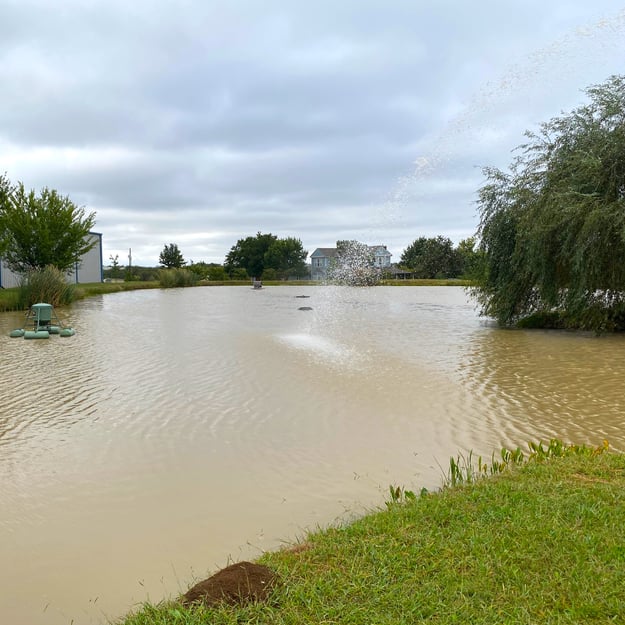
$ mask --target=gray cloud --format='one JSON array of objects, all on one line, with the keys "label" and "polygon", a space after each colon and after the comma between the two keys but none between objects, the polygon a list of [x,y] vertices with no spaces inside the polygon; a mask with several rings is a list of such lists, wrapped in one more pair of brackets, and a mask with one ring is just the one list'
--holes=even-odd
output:
[{"label": "gray cloud", "polygon": [[5,0],[0,9],[4,37],[0,40],[0,170],[34,188],[51,186],[97,213],[97,229],[103,233],[105,253],[125,256],[132,246],[134,263],[155,265],[164,243],[177,242],[188,259],[220,262],[237,239],[260,231],[300,237],[309,251],[344,237],[389,245],[395,257],[418,236],[442,234],[458,240],[472,234],[477,224],[475,197],[484,164],[506,167],[525,130],[583,102],[581,90],[620,71],[625,45],[625,10],[610,0],[503,3],[491,0],[475,3],[447,0],[433,2],[355,0],[296,3],[273,0],[126,2],[119,0],[72,0],[56,4],[41,0]]}]

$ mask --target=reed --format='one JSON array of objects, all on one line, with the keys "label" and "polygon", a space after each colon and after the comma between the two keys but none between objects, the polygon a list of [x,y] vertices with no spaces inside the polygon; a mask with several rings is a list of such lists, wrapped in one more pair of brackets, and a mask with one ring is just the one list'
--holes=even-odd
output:
[{"label": "reed", "polygon": [[24,310],[20,303],[19,292],[17,288],[3,289],[0,290],[0,312]]},{"label": "reed", "polygon": [[198,279],[196,274],[188,269],[180,268],[175,268],[173,269],[163,269],[159,271],[159,283],[162,288],[175,288],[196,286]]},{"label": "reed", "polygon": [[29,272],[23,276],[21,283],[17,290],[17,298],[19,309],[25,309],[36,303],[41,302],[48,303],[55,307],[66,305],[70,303],[74,300],[74,286],[67,281],[67,276],[54,266],[48,266],[43,269]]}]

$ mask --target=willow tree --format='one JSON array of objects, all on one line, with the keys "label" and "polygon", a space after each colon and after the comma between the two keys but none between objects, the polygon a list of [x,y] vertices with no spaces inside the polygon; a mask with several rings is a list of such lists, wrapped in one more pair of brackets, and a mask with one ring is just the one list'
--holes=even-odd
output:
[{"label": "willow tree", "polygon": [[494,168],[483,169],[486,181],[479,191],[478,202],[481,217],[478,232],[481,250],[484,256],[484,269],[474,293],[481,305],[483,314],[495,317],[501,324],[509,325],[529,316],[557,322],[561,326],[591,329],[597,331],[625,329],[625,76],[613,76],[604,83],[584,90],[589,101],[580,107],[540,125],[538,132],[526,132],[527,142],[520,146],[508,173]]},{"label": "willow tree", "polygon": [[95,222],[95,213],[85,214],[84,208],[78,207],[66,196],[62,196],[55,190],[44,188],[38,195],[33,190],[27,191],[21,182],[16,185],[11,184],[5,176],[0,176],[0,255],[14,272],[24,273],[52,266],[65,273],[73,269],[75,265],[97,243],[88,236]]}]

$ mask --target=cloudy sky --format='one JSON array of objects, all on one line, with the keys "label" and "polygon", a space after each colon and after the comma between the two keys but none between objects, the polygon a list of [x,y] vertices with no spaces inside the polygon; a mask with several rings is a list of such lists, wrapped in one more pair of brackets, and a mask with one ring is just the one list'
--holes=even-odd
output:
[{"label": "cloudy sky", "polygon": [[625,1],[607,0],[233,0],[0,0],[0,171],[31,188],[53,187],[98,216],[95,230],[103,234],[105,265],[115,253],[125,265],[131,247],[133,264],[155,266],[165,243],[176,242],[187,261],[221,262],[237,240],[260,231],[300,238],[309,253],[343,238],[387,245],[395,261],[414,238],[443,234],[456,242],[474,233],[478,222],[475,201],[483,166],[507,167],[526,130],[585,102],[583,88],[625,71]]}]

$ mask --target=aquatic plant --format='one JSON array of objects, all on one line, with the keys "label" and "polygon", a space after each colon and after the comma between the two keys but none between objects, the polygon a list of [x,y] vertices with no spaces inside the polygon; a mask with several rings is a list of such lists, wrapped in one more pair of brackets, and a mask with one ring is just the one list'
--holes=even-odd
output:
[{"label": "aquatic plant", "polygon": [[[386,501],[387,508],[395,504],[399,504],[404,503],[415,500],[417,497],[414,491],[405,489],[406,488],[394,485],[389,486],[390,497],[390,501]],[[423,489],[421,494],[427,493],[427,490]]]},{"label": "aquatic plant", "polygon": [[466,455],[462,453],[450,458],[448,471],[443,482],[447,486],[455,486],[461,484],[470,484],[483,477],[502,473],[511,466],[520,465],[528,461],[543,461],[548,459],[570,455],[596,455],[610,448],[607,439],[599,447],[588,447],[583,445],[567,444],[558,439],[551,439],[547,445],[542,442],[528,442],[529,452],[527,458],[519,447],[513,450],[502,448],[499,453],[500,459],[496,458],[493,452],[490,464],[484,462],[480,455],[477,459],[477,465],[473,461],[473,452],[469,451]]}]

